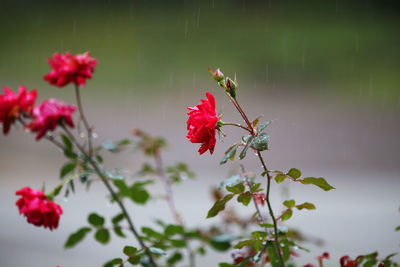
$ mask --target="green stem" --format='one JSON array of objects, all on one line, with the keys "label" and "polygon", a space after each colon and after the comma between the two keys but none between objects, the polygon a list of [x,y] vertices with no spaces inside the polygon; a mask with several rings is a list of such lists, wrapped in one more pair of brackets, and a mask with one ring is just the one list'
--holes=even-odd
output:
[{"label": "green stem", "polygon": [[92,130],[84,114],[83,108],[80,95],[80,90],[78,85],[75,85],[75,92],[77,104],[79,110],[80,116],[83,122],[87,133],[89,150],[89,156],[91,157],[93,153],[92,133]]},{"label": "green stem", "polygon": [[61,126],[71,140],[85,157],[87,158],[89,163],[91,164],[95,171],[102,181],[110,193],[113,199],[117,202],[129,225],[130,229],[142,247],[145,251],[153,267],[157,267],[156,263],[155,263],[151,253],[150,252],[148,247],[144,243],[142,239],[138,233],[124,205],[121,200],[118,196],[113,189],[105,176],[98,166],[96,162],[87,154],[85,150],[77,141],[73,135],[63,123]]},{"label": "green stem", "polygon": [[237,123],[227,122],[225,122],[221,121],[221,122],[223,126],[225,125],[229,125],[238,127],[243,129],[247,131],[251,134],[252,134],[251,128],[250,130],[249,128]]}]

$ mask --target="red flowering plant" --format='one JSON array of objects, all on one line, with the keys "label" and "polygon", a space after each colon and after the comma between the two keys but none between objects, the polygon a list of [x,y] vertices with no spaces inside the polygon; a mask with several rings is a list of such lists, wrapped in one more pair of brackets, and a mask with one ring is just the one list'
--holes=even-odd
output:
[{"label": "red flowering plant", "polygon": [[[272,209],[270,193],[274,181],[279,184],[286,180],[299,184],[313,185],[325,191],[335,189],[323,177],[302,177],[299,169],[291,168],[287,171],[270,170],[262,154],[269,149],[270,138],[266,130],[270,122],[260,122],[260,117],[251,121],[237,100],[238,81],[227,77],[218,69],[211,73],[246,124],[222,121],[216,110],[214,95],[208,92],[200,104],[188,108],[187,139],[193,143],[200,144],[199,155],[209,151],[212,157],[217,141],[216,135],[224,126],[234,126],[246,131],[240,140],[229,147],[219,164],[235,161],[236,153],[241,161],[249,154],[256,154],[255,160],[260,161],[262,170],[246,171],[242,163],[240,172],[220,183],[219,189],[213,189],[214,204],[208,212],[207,219],[220,215],[222,222],[205,227],[191,228],[186,225],[184,217],[176,208],[173,185],[193,178],[194,174],[185,163],[179,161],[171,166],[164,165],[163,152],[167,144],[165,139],[153,136],[140,129],[133,129],[129,137],[116,141],[109,140],[97,145],[93,137],[93,127],[85,116],[80,90],[93,75],[97,62],[89,53],[73,55],[68,52],[64,54],[56,53],[48,60],[52,70],[43,77],[49,84],[61,87],[73,84],[77,107],[52,98],[35,105],[36,89],[29,92],[22,85],[16,93],[5,87],[4,94],[0,95],[0,123],[6,135],[14,124],[19,123],[29,132],[36,134],[36,141],[48,140],[62,151],[67,160],[60,170],[61,183],[46,194],[44,189],[35,191],[28,186],[18,190],[16,205],[29,224],[54,230],[61,223],[62,207],[56,203],[62,191],[65,196],[75,192],[75,184],[77,180],[88,189],[94,180],[100,180],[108,191],[111,203],[117,205],[120,211],[111,218],[108,225],[105,217],[97,213],[89,214],[85,225],[69,236],[64,245],[65,249],[75,247],[91,233],[100,244],[109,244],[112,233],[121,238],[126,238],[126,245],[120,255],[105,263],[105,267],[136,265],[152,267],[184,265],[194,267],[198,256],[205,255],[207,250],[230,251],[231,256],[225,262],[219,263],[219,267],[246,266],[287,266],[294,263],[300,251],[308,251],[299,244],[302,238],[300,233],[285,226],[284,221],[290,219],[294,210],[312,210],[317,207],[310,202],[298,203],[293,199],[287,199],[282,204],[282,211],[279,215]],[[165,194],[161,199],[165,201],[172,216],[172,223],[158,217],[154,224],[137,228],[136,223],[129,213],[128,205],[146,205],[150,199],[158,199],[147,186],[159,182],[163,187]],[[134,182],[120,169],[110,169],[105,167],[103,156],[119,153],[130,148],[143,154],[146,160],[136,173]],[[399,266],[391,260],[392,254],[380,261],[374,253],[352,259],[346,255],[337,262],[344,266]],[[232,198],[247,208],[252,203],[255,215],[247,218],[238,214],[233,207]],[[316,258],[320,267],[330,256],[325,253]],[[83,122],[85,134],[76,126]],[[73,118],[78,114],[79,120]],[[126,236],[129,231],[132,237]]]}]

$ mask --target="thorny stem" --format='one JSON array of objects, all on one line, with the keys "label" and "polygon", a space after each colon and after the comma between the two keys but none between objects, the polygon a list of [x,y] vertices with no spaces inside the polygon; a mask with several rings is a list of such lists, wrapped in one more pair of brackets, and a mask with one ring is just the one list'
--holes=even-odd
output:
[{"label": "thorny stem", "polygon": [[83,108],[80,95],[80,90],[78,85],[76,83],[75,86],[75,92],[77,104],[79,110],[80,116],[83,122],[87,133],[89,150],[89,156],[92,157],[93,153],[92,133],[92,130],[84,114]]},{"label": "thorny stem", "polygon": [[[257,151],[257,155],[261,162],[264,170],[267,175],[267,181],[266,200],[269,212],[270,215],[273,222],[274,230],[275,252],[278,257],[280,265],[280,266],[284,266],[284,262],[281,253],[278,236],[277,224],[271,205],[269,197],[270,189],[271,177],[265,163],[260,151]],[[257,134],[254,130],[254,129],[247,116],[241,107],[236,98],[234,98],[228,93],[230,92],[225,91],[225,93],[239,112],[246,123],[248,127],[251,131],[251,135],[256,136]],[[235,126],[237,125],[232,125]]]},{"label": "thorny stem", "polygon": [[[166,197],[170,210],[173,215],[175,219],[176,223],[183,226],[184,224],[181,217],[178,212],[175,205],[172,188],[168,178],[167,178],[163,164],[161,155],[160,150],[161,149],[157,148],[155,150],[154,156],[156,163],[157,170],[159,174],[159,176],[164,184],[167,195]],[[186,241],[187,245],[187,249],[189,257],[190,267],[194,267],[195,265],[195,258],[194,260],[195,255],[191,249],[189,245],[188,239],[183,235],[183,239]]]},{"label": "thorny stem", "polygon": [[140,244],[142,248],[148,256],[152,266],[157,267],[156,263],[155,263],[151,253],[150,252],[148,247],[144,243],[142,239],[138,233],[124,205],[121,200],[115,192],[111,186],[109,182],[97,164],[93,159],[93,158],[89,156],[83,147],[77,141],[72,133],[68,129],[63,123],[61,126],[71,140],[73,142],[83,155],[83,156],[87,158],[89,163],[91,164],[97,174],[105,185],[112,197],[118,204],[128,223],[130,229]]}]

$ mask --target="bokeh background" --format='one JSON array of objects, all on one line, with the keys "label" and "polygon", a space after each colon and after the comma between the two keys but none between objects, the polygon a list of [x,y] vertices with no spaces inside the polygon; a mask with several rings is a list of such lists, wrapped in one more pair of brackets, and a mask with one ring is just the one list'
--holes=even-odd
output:
[{"label": "bokeh background", "polygon": [[[232,77],[237,73],[239,85],[238,98],[252,118],[262,114],[265,120],[275,120],[268,130],[271,136],[270,150],[264,154],[271,169],[299,168],[306,176],[324,176],[337,190],[329,192],[296,184],[273,185],[273,206],[279,212],[283,186],[297,202],[308,201],[316,204],[318,210],[297,212],[287,224],[297,228],[310,237],[324,240],[324,246],[303,245],[312,249],[312,253],[302,253],[299,263],[311,262],[320,252],[329,251],[331,255],[330,266],[338,266],[338,258],[346,253],[353,256],[378,250],[382,257],[399,250],[400,233],[393,230],[400,222],[399,204],[400,65],[399,5],[394,1],[347,1],[343,0],[311,1],[244,0],[168,1],[46,1],[0,0],[0,84],[16,90],[20,84],[39,90],[39,100],[55,97],[74,104],[73,90],[71,86],[60,89],[49,86],[41,77],[50,70],[46,60],[55,52],[81,53],[89,50],[99,61],[94,77],[82,91],[86,112],[98,135],[96,142],[128,136],[130,128],[139,127],[153,134],[166,137],[169,143],[164,162],[186,161],[197,174],[196,180],[189,180],[174,188],[178,205],[188,225],[193,227],[217,223],[218,219],[204,220],[207,210],[212,204],[210,189],[221,182],[230,171],[239,169],[237,163],[229,163],[221,168],[218,163],[227,147],[241,135],[237,129],[225,129],[228,137],[217,144],[214,155],[197,155],[197,146],[186,141],[186,106],[196,105],[208,90],[216,96],[218,109],[227,121],[242,121],[229,103],[206,69],[220,67],[224,73]],[[74,249],[64,251],[63,244],[69,234],[86,224],[86,215],[92,211],[111,216],[117,213],[118,208],[108,203],[102,185],[95,185],[88,194],[82,187],[67,199],[59,199],[64,211],[59,228],[53,232],[28,225],[17,212],[15,191],[25,185],[40,189],[44,181],[48,189],[57,185],[60,167],[65,161],[61,154],[45,141],[35,142],[34,136],[14,127],[9,135],[0,137],[0,210],[2,221],[0,231],[0,263],[2,267],[25,266],[100,266],[107,260],[120,256],[123,245],[134,244],[134,239],[121,240],[113,237],[111,245],[103,246],[88,238]],[[152,201],[147,207],[130,206],[130,210],[139,226],[160,217],[173,222],[163,201]],[[120,156],[106,155],[106,166],[137,170],[144,159],[138,155],[128,152]],[[199,266],[217,266],[217,261],[229,259],[229,254],[211,253],[199,260]],[[248,169],[261,172],[260,164],[250,155],[244,162]],[[162,188],[155,186],[152,193],[162,195]],[[245,216],[250,211],[239,209]]]}]

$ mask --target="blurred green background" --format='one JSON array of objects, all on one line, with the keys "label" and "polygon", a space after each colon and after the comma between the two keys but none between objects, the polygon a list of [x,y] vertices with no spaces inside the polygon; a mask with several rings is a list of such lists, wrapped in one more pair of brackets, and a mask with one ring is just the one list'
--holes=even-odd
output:
[{"label": "blurred green background", "polygon": [[276,1],[272,0],[260,1],[239,0],[175,1],[3,1],[0,6],[1,21],[0,32],[0,77],[2,84],[13,85],[24,83],[34,87],[48,88],[41,78],[50,69],[45,60],[56,51],[78,53],[89,50],[99,61],[96,77],[90,85],[105,90],[122,91],[140,87],[169,92],[192,86],[194,81],[204,80],[206,67],[220,67],[232,74],[237,71],[240,83],[251,84],[248,89],[264,90],[255,84],[270,87],[283,85],[294,90],[309,90],[317,94],[344,94],[357,100],[376,101],[398,106],[400,93],[399,85],[400,43],[398,11],[399,5],[389,1]]}]

